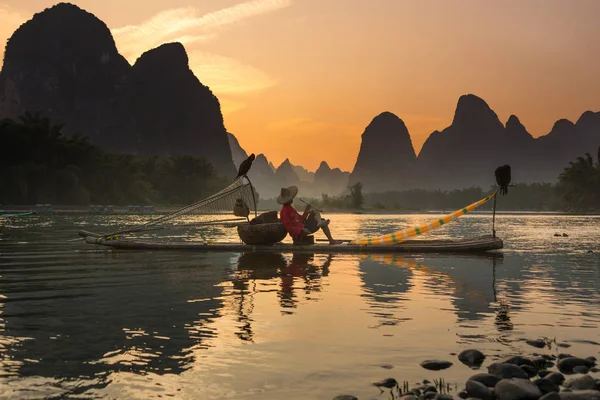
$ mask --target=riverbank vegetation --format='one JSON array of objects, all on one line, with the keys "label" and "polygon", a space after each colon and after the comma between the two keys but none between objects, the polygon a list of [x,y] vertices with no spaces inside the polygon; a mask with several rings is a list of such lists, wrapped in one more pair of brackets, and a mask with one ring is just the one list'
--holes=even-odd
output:
[{"label": "riverbank vegetation", "polygon": [[228,183],[219,178],[210,164],[203,159],[190,156],[144,157],[127,154],[110,154],[93,145],[85,137],[62,135],[62,125],[53,124],[49,119],[38,115],[26,114],[16,121],[9,119],[0,120],[0,204],[31,204],[44,203],[68,205],[109,204],[119,205],[132,204],[188,204],[216,192]]},{"label": "riverbank vegetation", "polygon": [[[110,154],[93,145],[85,137],[62,135],[62,125],[53,124],[48,118],[37,115],[26,114],[17,120],[6,119],[0,120],[0,204],[20,205],[45,203],[67,205],[112,204],[116,205],[147,204],[173,206],[189,204],[216,192],[229,183],[218,175],[213,167],[204,159],[186,155],[144,157],[128,154]],[[586,154],[571,162],[559,177],[556,184],[546,183],[516,184],[509,188],[508,196],[499,196],[498,210],[591,212],[600,211],[600,160]],[[305,199],[318,208],[329,211],[415,212],[429,210],[455,210],[482,198],[493,192],[495,188],[471,188],[452,190],[428,190],[418,189],[377,193],[363,193],[361,182],[348,187],[345,193],[339,196],[322,195],[320,199]],[[260,209],[275,209],[280,206],[272,199],[259,202]],[[491,209],[491,201],[482,208]]]}]

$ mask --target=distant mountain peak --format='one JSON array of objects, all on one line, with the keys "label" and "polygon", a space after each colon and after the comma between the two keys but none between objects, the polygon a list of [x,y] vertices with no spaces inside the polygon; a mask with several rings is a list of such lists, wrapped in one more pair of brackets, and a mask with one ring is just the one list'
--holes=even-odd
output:
[{"label": "distant mountain peak", "polygon": [[135,64],[136,67],[143,67],[146,63],[151,64],[153,68],[165,68],[167,73],[173,73],[182,68],[187,70],[189,67],[189,61],[187,53],[183,45],[178,42],[174,42],[170,43],[166,43],[145,52],[138,58]]},{"label": "distant mountain peak", "polygon": [[487,131],[492,130],[500,130],[504,128],[497,115],[484,100],[477,96],[472,94],[467,94],[460,97],[457,104],[453,121],[452,126],[458,129],[466,131],[480,131],[483,129]]}]

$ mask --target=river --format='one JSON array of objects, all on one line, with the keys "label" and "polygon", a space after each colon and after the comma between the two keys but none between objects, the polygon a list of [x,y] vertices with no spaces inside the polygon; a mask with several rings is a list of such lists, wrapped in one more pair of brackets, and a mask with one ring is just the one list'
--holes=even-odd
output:
[{"label": "river", "polygon": [[[488,355],[483,367],[500,357],[513,354],[568,352],[576,356],[600,356],[600,217],[541,214],[500,214],[497,219],[497,234],[504,239],[505,249],[489,256],[214,253],[210,254],[150,251],[110,251],[74,240],[78,229],[105,231],[140,221],[148,217],[61,214],[0,219],[0,398],[215,399],[330,399],[345,392],[363,399],[389,399],[389,393],[382,393],[370,383],[389,377],[410,382],[443,378],[460,389],[473,371],[458,361],[455,354],[466,348],[476,348]],[[335,237],[348,238],[385,233],[429,220],[431,215],[382,215],[328,214]],[[470,214],[429,234],[435,238],[464,237],[489,233],[490,214]],[[418,365],[429,358],[454,362],[451,368],[433,373]],[[236,241],[235,229],[215,228],[204,234],[218,240]],[[525,344],[526,339],[548,338],[550,347],[538,349]],[[200,234],[187,232],[186,240]]]}]

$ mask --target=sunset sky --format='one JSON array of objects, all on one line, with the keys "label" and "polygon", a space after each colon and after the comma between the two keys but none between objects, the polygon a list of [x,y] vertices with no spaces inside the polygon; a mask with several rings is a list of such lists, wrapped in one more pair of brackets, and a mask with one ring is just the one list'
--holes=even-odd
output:
[{"label": "sunset sky", "polygon": [[[74,0],[75,4],[96,15],[111,29],[119,50],[132,64],[143,52],[166,42],[181,41],[186,46],[192,70],[220,99],[227,129],[238,137],[240,143],[248,152],[263,153],[277,166],[286,158],[313,171],[324,158],[333,167],[351,170],[355,163],[363,130],[373,117],[384,111],[394,112],[407,124],[417,153],[429,134],[450,125],[459,95],[470,93],[483,97],[504,123],[510,114],[516,114],[535,137],[546,134],[558,118],[568,118],[574,121],[586,110],[600,111],[600,0],[451,0],[186,0]],[[0,38],[4,42],[19,25],[55,2],[44,0],[0,0]]]}]

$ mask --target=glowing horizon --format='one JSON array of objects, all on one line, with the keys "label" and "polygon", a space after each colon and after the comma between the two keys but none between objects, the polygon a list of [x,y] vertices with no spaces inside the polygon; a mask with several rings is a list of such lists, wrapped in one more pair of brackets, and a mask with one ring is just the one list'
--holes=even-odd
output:
[{"label": "glowing horizon", "polygon": [[[428,0],[420,2],[384,0],[374,3],[356,0],[331,0],[324,2],[313,0],[226,0],[171,2],[133,0],[129,2],[81,0],[74,3],[97,16],[110,27],[119,51],[132,63],[144,52],[165,42],[180,41],[186,46],[192,71],[220,100],[227,130],[235,135],[247,153],[263,153],[276,167],[286,159],[313,172],[324,159],[331,167],[349,171],[354,167],[364,129],[375,116],[385,111],[393,112],[405,122],[417,154],[429,135],[450,125],[460,95],[471,93],[484,99],[504,124],[511,114],[516,114],[534,138],[547,134],[558,119],[565,118],[575,122],[585,110],[600,110],[600,81],[596,77],[595,67],[600,60],[596,38],[600,36],[600,27],[594,19],[600,12],[600,1],[582,0],[575,3],[558,0],[535,0],[525,3],[514,0],[499,3],[458,0],[451,2]],[[0,37],[6,40],[20,24],[56,2],[44,0],[0,0]]]}]

